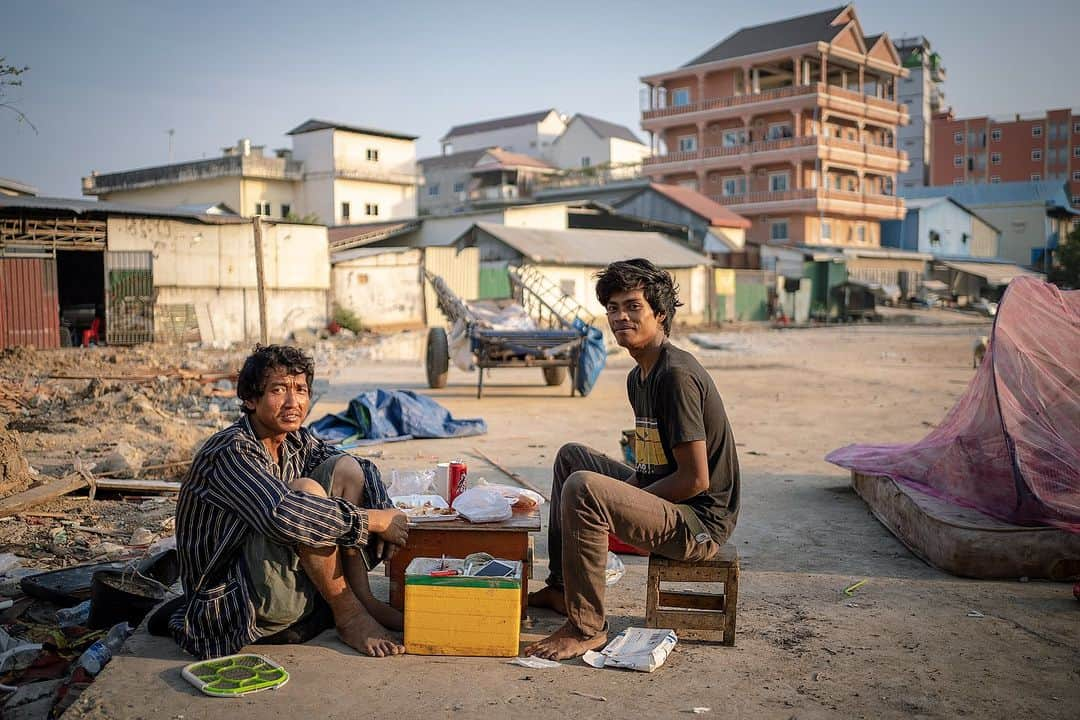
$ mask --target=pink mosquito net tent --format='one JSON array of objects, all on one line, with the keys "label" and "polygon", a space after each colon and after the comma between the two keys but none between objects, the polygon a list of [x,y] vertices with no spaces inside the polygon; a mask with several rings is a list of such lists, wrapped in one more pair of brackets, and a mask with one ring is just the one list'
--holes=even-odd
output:
[{"label": "pink mosquito net tent", "polygon": [[885,476],[952,503],[969,507],[1006,522],[1024,526],[1050,525],[1080,534],[1080,291],[1064,291],[1033,278],[1017,278],[1010,284],[1000,303],[987,353],[968,389],[939,426],[919,442],[896,445],[852,445],[833,451],[825,460],[863,474]]}]

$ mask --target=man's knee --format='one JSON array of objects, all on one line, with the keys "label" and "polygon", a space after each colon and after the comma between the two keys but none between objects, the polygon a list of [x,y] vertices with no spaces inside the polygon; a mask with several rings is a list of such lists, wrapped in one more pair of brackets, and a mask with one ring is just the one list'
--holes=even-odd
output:
[{"label": "man's knee", "polygon": [[326,490],[316,481],[310,478],[301,477],[290,482],[289,486],[291,490],[304,492],[316,496],[323,497],[327,496]]},{"label": "man's knee", "polygon": [[578,460],[583,454],[587,452],[588,448],[581,443],[565,443],[557,452],[554,464],[555,476],[564,478],[573,471],[575,465],[579,465]]},{"label": "man's knee", "polygon": [[606,478],[596,473],[587,471],[575,471],[568,476],[562,488],[561,499],[564,507],[577,505],[587,497],[593,496],[596,484]]}]

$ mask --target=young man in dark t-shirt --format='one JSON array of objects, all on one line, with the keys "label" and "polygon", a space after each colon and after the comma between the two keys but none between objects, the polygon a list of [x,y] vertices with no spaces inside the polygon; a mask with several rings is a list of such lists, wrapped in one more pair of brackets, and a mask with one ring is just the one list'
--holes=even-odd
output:
[{"label": "young man in dark t-shirt", "polygon": [[527,647],[525,653],[556,660],[579,656],[608,642],[604,608],[605,572],[609,531],[625,542],[663,556],[683,560],[705,560],[715,555],[734,530],[739,508],[739,471],[734,438],[720,397],[710,376],[692,355],[671,345],[667,340],[677,307],[681,305],[672,276],[643,258],[611,264],[598,274],[597,297],[607,310],[608,321],[618,343],[627,349],[638,364],[627,377],[628,396],[635,413],[636,468],[623,464],[575,442],[561,447],[555,462],[549,522],[550,571],[545,589],[529,594],[529,605],[550,608],[567,616],[567,622],[552,635]]}]

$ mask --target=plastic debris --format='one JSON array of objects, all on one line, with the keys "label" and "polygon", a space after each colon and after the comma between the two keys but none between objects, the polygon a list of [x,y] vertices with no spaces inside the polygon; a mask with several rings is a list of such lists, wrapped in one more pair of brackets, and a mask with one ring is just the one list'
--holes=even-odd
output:
[{"label": "plastic debris", "polygon": [[517,657],[510,661],[510,664],[514,664],[533,669],[549,669],[563,666],[559,662],[533,656]]},{"label": "plastic debris", "polygon": [[844,595],[851,597],[856,591],[868,582],[866,579],[864,579],[850,585],[843,590]]},{"label": "plastic debris", "polygon": [[587,651],[582,659],[593,668],[615,667],[647,672],[653,672],[663,664],[678,640],[673,629],[651,629],[630,627],[617,636],[600,652]]},{"label": "plastic debris", "polygon": [[605,582],[606,586],[611,586],[615,584],[625,575],[626,569],[624,564],[618,556],[609,550],[607,557],[607,561],[605,573]]}]

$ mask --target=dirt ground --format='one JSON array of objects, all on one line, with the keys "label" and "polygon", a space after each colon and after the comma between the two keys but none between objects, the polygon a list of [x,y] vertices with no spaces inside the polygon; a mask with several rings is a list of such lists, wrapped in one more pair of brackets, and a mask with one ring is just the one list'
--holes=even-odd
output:
[{"label": "dirt ground", "polygon": [[[228,701],[201,696],[180,677],[180,668],[190,660],[171,641],[137,634],[63,717],[68,718],[213,718],[227,711],[232,718],[503,716],[604,718],[681,716],[706,707],[713,716],[758,718],[1003,717],[1075,718],[1080,704],[1080,608],[1066,583],[974,581],[956,578],[923,564],[879,524],[851,489],[846,472],[822,461],[827,451],[852,442],[908,441],[920,438],[962,394],[971,376],[972,340],[990,329],[986,323],[942,326],[871,325],[809,330],[727,332],[710,338],[721,349],[701,350],[679,335],[676,342],[694,351],[714,376],[733,424],[742,470],[742,509],[735,536],[742,563],[736,647],[680,642],[664,666],[652,674],[592,669],[576,660],[553,670],[532,670],[495,658],[360,657],[327,633],[308,645],[257,648],[288,668],[292,680],[276,691]],[[474,446],[542,487],[550,487],[550,465],[560,444],[575,439],[617,456],[620,429],[633,425],[623,385],[630,359],[614,356],[589,398],[569,398],[567,388],[546,388],[538,371],[495,370],[485,382],[485,398],[475,399],[475,375],[452,370],[447,389],[428,391],[416,361],[337,356],[324,363],[330,386],[312,415],[341,410],[357,391],[378,387],[426,391],[460,417],[484,417],[490,432],[482,437],[389,444],[371,450],[383,471],[427,468],[438,460],[465,457],[472,477],[508,483],[497,470],[470,453]],[[624,558],[629,571],[607,594],[612,630],[643,624],[646,559]],[[554,629],[560,620],[545,612],[533,612],[521,639],[532,640]],[[546,537],[537,536],[537,577],[546,575]],[[387,593],[386,581],[379,571],[372,575],[376,593]],[[82,445],[83,437],[74,432],[57,451]],[[858,580],[867,581],[849,598],[841,590]]]}]

